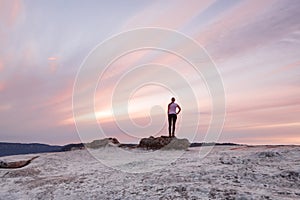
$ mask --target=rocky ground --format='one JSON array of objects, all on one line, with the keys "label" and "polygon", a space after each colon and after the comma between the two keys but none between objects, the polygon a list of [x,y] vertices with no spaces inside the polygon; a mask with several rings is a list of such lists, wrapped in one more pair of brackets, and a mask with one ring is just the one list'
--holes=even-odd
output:
[{"label": "rocky ground", "polygon": [[[121,199],[225,199],[300,199],[300,146],[259,146],[255,147],[239,146],[220,146],[213,149],[205,158],[201,159],[199,152],[200,148],[191,148],[187,151],[153,151],[130,149],[122,149],[115,147],[111,147],[89,150],[80,150],[56,153],[37,154],[39,157],[23,168],[17,169],[0,169],[1,180],[0,185],[0,199]],[[0,158],[7,162],[28,159],[37,155],[20,155]]]}]

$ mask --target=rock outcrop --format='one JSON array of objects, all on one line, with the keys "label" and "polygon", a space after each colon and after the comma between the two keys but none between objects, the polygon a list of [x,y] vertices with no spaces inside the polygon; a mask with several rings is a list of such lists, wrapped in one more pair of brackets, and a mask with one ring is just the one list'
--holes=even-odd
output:
[{"label": "rock outcrop", "polygon": [[172,139],[169,144],[163,147],[164,150],[187,150],[189,148],[190,144],[189,140],[184,138],[185,139],[172,138]]},{"label": "rock outcrop", "polygon": [[61,151],[70,151],[84,149],[85,147],[83,143],[78,143],[76,144],[72,144],[64,145],[61,149]]},{"label": "rock outcrop", "polygon": [[138,146],[140,148],[155,150],[161,149],[164,150],[185,150],[190,146],[190,142],[186,139],[179,139],[175,137],[171,137],[163,136],[155,138],[156,137],[151,136],[148,138],[142,138]]},{"label": "rock outcrop", "polygon": [[115,138],[106,138],[99,140],[95,140],[90,143],[85,143],[85,147],[89,148],[98,149],[96,148],[101,148],[109,146],[119,146],[120,144],[120,142]]},{"label": "rock outcrop", "polygon": [[17,161],[13,162],[8,162],[0,161],[0,168],[12,169],[25,167],[27,165],[31,163],[31,161],[39,157],[40,156],[36,156],[28,160]]}]

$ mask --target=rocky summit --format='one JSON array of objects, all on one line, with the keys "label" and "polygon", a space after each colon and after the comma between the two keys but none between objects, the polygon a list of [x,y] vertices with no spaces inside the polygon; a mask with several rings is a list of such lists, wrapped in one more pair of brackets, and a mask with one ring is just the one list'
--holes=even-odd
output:
[{"label": "rocky summit", "polygon": [[141,139],[139,144],[138,147],[139,148],[149,149],[154,150],[162,149],[163,150],[186,150],[190,146],[190,142],[186,139],[179,139],[175,137],[169,137],[165,136],[157,137],[150,136],[149,138],[145,138]]}]

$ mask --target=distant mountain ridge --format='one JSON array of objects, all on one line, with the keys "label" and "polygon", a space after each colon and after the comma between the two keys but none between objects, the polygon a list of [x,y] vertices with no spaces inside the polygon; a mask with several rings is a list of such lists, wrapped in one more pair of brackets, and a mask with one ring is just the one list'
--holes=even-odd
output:
[{"label": "distant mountain ridge", "polygon": [[[73,144],[69,144],[61,146],[56,145],[52,145],[37,143],[16,143],[0,142],[0,157],[13,155],[28,154],[42,153],[59,152],[70,151],[74,149],[77,149],[84,148],[84,144],[82,143]],[[189,146],[191,147],[210,146],[214,145],[218,146],[227,145],[238,145],[240,144],[230,143],[193,143]],[[127,148],[134,148],[139,144],[121,144],[120,147]]]},{"label": "distant mountain ridge", "polygon": [[57,152],[61,151],[62,147],[63,146],[53,146],[45,144],[35,143],[27,143],[29,144],[21,143],[12,143],[0,142],[0,157],[3,156],[15,155],[24,154],[44,153],[47,152]]}]

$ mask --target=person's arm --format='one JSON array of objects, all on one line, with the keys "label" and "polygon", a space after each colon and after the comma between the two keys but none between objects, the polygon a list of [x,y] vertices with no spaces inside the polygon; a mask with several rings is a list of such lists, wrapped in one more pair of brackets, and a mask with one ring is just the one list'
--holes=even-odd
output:
[{"label": "person's arm", "polygon": [[181,108],[178,104],[177,107],[179,109],[177,113],[175,114],[179,114],[181,110]]},{"label": "person's arm", "polygon": [[170,104],[168,104],[167,115],[169,114]]}]

